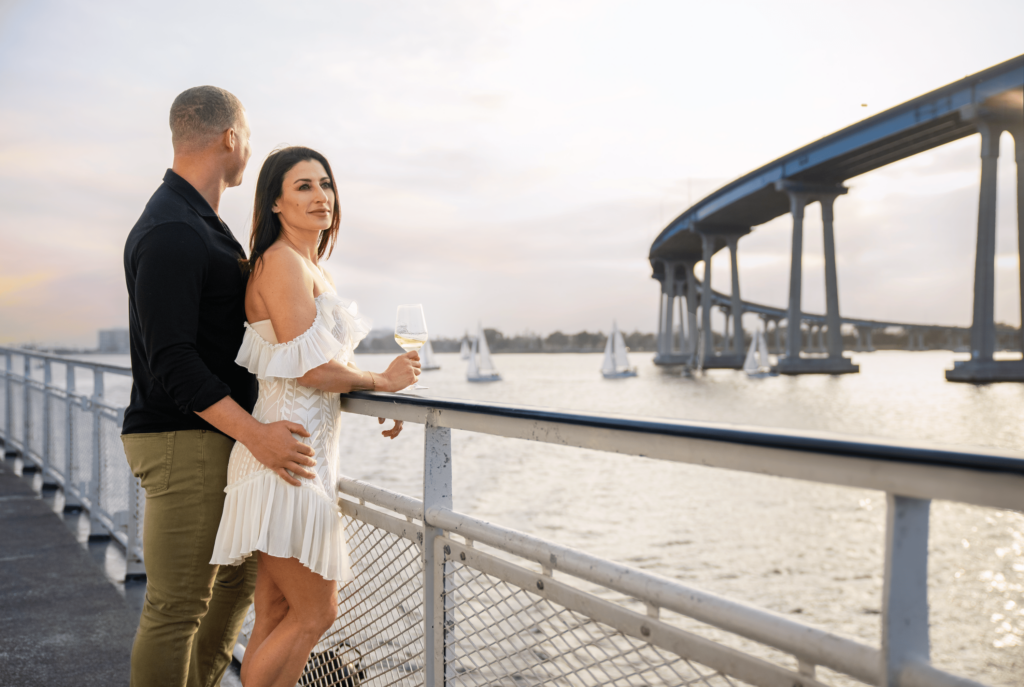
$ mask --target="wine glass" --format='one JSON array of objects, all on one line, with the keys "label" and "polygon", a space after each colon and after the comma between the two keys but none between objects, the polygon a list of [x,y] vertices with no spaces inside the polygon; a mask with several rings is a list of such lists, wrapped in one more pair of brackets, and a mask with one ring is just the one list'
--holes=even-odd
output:
[{"label": "wine glass", "polygon": [[[398,305],[395,332],[395,339],[399,346],[407,352],[412,351],[417,351],[427,342],[428,334],[423,309],[421,304]],[[416,383],[402,390],[402,392],[419,389],[427,389],[428,387]]]}]

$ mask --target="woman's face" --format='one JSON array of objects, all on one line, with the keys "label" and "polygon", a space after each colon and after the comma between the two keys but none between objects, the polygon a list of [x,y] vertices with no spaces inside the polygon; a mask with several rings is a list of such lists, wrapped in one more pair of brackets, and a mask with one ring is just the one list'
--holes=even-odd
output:
[{"label": "woman's face", "polygon": [[330,228],[335,207],[335,192],[329,176],[321,163],[315,160],[300,161],[286,173],[283,180],[281,196],[276,200],[272,210],[277,213],[284,227],[300,231],[324,231]]}]

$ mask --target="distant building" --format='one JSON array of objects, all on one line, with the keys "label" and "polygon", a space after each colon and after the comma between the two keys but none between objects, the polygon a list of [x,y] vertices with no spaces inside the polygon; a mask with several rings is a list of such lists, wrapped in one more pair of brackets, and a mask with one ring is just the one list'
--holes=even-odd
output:
[{"label": "distant building", "polygon": [[129,330],[126,328],[99,330],[98,334],[99,340],[98,352],[102,353],[125,354],[129,353]]}]

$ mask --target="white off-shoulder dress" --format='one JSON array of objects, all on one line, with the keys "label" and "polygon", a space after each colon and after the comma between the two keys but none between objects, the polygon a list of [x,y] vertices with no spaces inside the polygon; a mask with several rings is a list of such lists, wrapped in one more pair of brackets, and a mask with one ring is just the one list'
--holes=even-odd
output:
[{"label": "white off-shoulder dress", "polygon": [[299,385],[297,378],[332,359],[347,364],[356,346],[370,330],[370,321],[359,315],[357,305],[327,291],[316,297],[316,316],[310,328],[294,340],[279,345],[269,320],[245,325],[244,339],[235,362],[257,375],[260,389],[252,417],[263,423],[287,420],[303,425],[310,434],[309,438],[296,437],[313,447],[317,463],[314,479],[298,477],[301,487],[290,485],[258,461],[243,444],[237,441],[230,454],[225,502],[211,563],[236,566],[257,550],[273,556],[295,558],[320,576],[343,584],[351,579],[344,529],[337,505],[339,395]]}]

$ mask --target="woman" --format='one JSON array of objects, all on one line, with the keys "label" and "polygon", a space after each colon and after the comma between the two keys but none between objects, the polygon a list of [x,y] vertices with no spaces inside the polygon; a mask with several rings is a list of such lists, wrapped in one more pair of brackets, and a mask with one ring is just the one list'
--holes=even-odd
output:
[{"label": "woman", "polygon": [[[337,431],[340,408],[337,394],[355,390],[397,391],[415,382],[421,365],[415,351],[395,358],[384,373],[363,372],[351,362],[353,349],[369,330],[368,322],[358,314],[356,305],[340,298],[319,262],[331,254],[340,222],[333,175],[326,159],[314,150],[291,146],[271,153],[262,167],[257,184],[248,267],[250,272],[245,301],[247,329],[236,361],[258,376],[260,393],[252,415],[263,423],[287,419],[305,425],[317,462],[314,480],[295,475],[302,486],[293,486],[255,460],[244,446],[236,442],[230,457],[224,509],[211,563],[237,565],[254,552],[259,558],[254,604],[256,615],[240,674],[245,687],[295,686],[319,637],[330,628],[337,615],[337,586],[351,580],[342,523],[337,507],[338,448]],[[393,439],[403,426],[398,422],[382,434]]]}]

